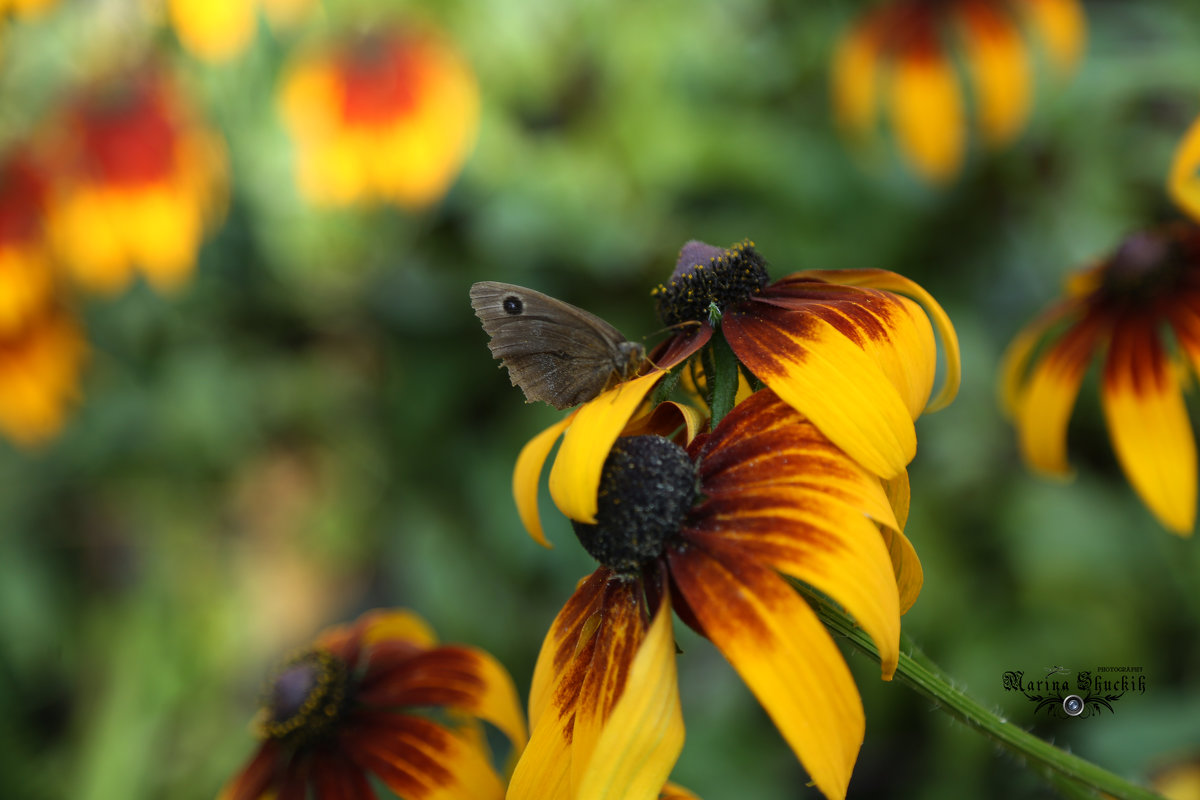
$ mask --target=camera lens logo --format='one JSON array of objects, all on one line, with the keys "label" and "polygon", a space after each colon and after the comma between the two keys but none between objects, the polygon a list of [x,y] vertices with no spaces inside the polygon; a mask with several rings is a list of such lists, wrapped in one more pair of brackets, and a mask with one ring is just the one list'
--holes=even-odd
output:
[{"label": "camera lens logo", "polygon": [[1085,707],[1085,702],[1077,695],[1072,694],[1067,696],[1063,699],[1062,706],[1064,712],[1071,717],[1079,716],[1083,711]]}]

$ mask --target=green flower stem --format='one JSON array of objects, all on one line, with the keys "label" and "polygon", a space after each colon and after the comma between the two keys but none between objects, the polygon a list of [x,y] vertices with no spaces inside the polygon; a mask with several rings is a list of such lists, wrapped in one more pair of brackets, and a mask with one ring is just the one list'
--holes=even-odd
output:
[{"label": "green flower stem", "polygon": [[719,330],[712,338],[710,346],[713,364],[709,379],[711,387],[710,407],[711,413],[711,428],[713,431],[724,417],[734,406],[738,387],[739,365],[737,358]]},{"label": "green flower stem", "polygon": [[[1049,781],[1065,793],[1086,797],[1098,792],[1119,800],[1162,800],[1160,795],[1135,785],[1104,769],[1056,747],[1003,719],[952,685],[951,681],[907,637],[902,635],[900,660],[894,676],[957,720],[982,733],[1031,764]],[[870,638],[839,609],[833,607],[827,599],[802,588],[802,592],[812,603],[824,623],[834,632],[843,636],[854,648],[878,661],[878,652]]]}]

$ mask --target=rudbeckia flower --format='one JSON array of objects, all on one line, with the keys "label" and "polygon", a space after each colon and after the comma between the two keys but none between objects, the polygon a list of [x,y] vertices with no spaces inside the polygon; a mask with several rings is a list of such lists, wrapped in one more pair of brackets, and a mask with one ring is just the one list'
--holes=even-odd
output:
[{"label": "rudbeckia flower", "polygon": [[332,628],[319,635],[312,648],[287,660],[271,679],[257,725],[262,743],[250,761],[223,789],[220,800],[258,800],[266,796],[287,800],[308,798],[310,787],[316,800],[375,800],[371,776],[406,800],[483,800],[503,797],[505,785],[493,769],[476,720],[488,721],[504,733],[518,752],[527,736],[512,681],[498,662],[482,650],[456,645],[438,645],[430,628],[414,613],[398,611],[370,611],[351,625]]},{"label": "rudbeckia flower", "polygon": [[14,152],[0,159],[0,337],[19,328],[32,316],[48,306],[55,291],[54,278],[46,246],[42,224],[47,188],[45,176],[28,155],[22,152]]},{"label": "rudbeckia flower", "polygon": [[[920,568],[880,481],[768,388],[740,403],[711,433],[698,434],[685,448],[659,434],[620,437],[604,462],[596,524],[574,522],[575,535],[601,566],[581,583],[553,623],[539,654],[530,695],[531,740],[513,774],[508,800],[602,797],[653,798],[678,756],[684,737],[677,687],[671,611],[717,646],[757,697],[818,788],[830,798],[844,798],[866,725],[856,686],[832,638],[788,580],[801,580],[841,604],[874,640],[880,652],[883,678],[890,678],[897,664],[901,615],[920,589]],[[659,421],[663,432],[682,428],[682,419],[669,413]]]},{"label": "rudbeckia flower", "polygon": [[[537,507],[537,482],[544,462],[560,434],[564,438],[550,475],[550,492],[558,508],[570,519],[594,523],[601,462],[596,453],[607,453],[628,420],[642,407],[642,401],[671,368],[693,356],[716,335],[722,335],[741,364],[857,462],[883,479],[902,475],[917,450],[914,421],[923,411],[940,409],[954,398],[960,378],[957,336],[944,311],[924,289],[900,275],[883,270],[808,270],[770,282],[764,261],[749,241],[724,250],[695,241],[683,247],[671,281],[655,290],[661,319],[679,332],[650,356],[657,368],[608,390],[529,442],[519,456],[514,476],[514,494],[523,522],[533,536],[544,543]],[[935,374],[937,352],[931,316],[945,348],[946,370],[942,390],[930,401]]]},{"label": "rudbeckia flower", "polygon": [[966,145],[965,95],[944,36],[948,29],[955,28],[971,86],[975,115],[986,144],[999,147],[1013,139],[1025,124],[1030,111],[1032,82],[1029,49],[1021,28],[1021,20],[1036,31],[1055,70],[1061,74],[1069,72],[1079,60],[1085,36],[1085,20],[1079,0],[889,0],[864,16],[841,37],[832,62],[832,92],[836,115],[845,128],[860,136],[874,132],[880,105],[884,106],[902,154],[920,176],[931,182],[946,182],[960,171]]},{"label": "rudbeckia flower", "polygon": [[[1069,474],[1066,446],[1068,420],[1092,358],[1102,355],[1101,394],[1107,428],[1122,469],[1138,495],[1163,526],[1176,533],[1190,536],[1195,522],[1197,486],[1196,447],[1183,396],[1184,361],[1200,369],[1200,227],[1186,223],[1177,223],[1131,235],[1109,256],[1069,280],[1065,298],[1045,312],[1017,335],[1005,355],[1003,369],[1004,404],[1014,419],[1024,460],[1037,471],[1059,477]],[[1165,335],[1167,329],[1179,347],[1173,348]],[[1035,358],[1035,349],[1045,340],[1044,350]]]},{"label": "rudbeckia flower", "polygon": [[159,289],[176,289],[190,276],[204,231],[222,214],[226,188],[226,161],[222,140],[198,121],[170,80],[150,69],[103,80],[83,91],[63,114],[56,131],[60,135],[55,189],[49,207],[48,227],[59,258],[83,287],[113,293],[127,285],[136,267]]},{"label": "rudbeckia flower", "polygon": [[197,57],[216,62],[225,61],[243,52],[255,35],[257,24],[256,9],[260,6],[272,24],[289,25],[310,9],[313,0],[229,0],[168,0],[167,7],[171,22],[184,46]]},{"label": "rudbeckia flower", "polygon": [[429,33],[379,30],[340,42],[294,63],[285,78],[281,92],[282,115],[295,141],[299,187],[312,202],[329,205],[384,201],[411,208],[424,207],[440,199],[458,174],[475,141],[479,111],[478,87],[469,66],[449,44]]}]

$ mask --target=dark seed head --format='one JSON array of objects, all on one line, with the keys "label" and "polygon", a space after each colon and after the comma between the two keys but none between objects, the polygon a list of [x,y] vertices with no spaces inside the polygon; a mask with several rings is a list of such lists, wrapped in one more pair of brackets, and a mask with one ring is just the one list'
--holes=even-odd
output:
[{"label": "dark seed head", "polygon": [[604,464],[600,484],[596,524],[572,523],[577,536],[587,551],[603,565],[622,575],[634,575],[645,565],[662,555],[665,546],[679,533],[684,517],[697,497],[696,475],[694,465],[683,448],[660,436],[639,436],[618,439]]},{"label": "dark seed head", "polygon": [[1174,292],[1178,286],[1181,276],[1200,265],[1197,261],[1197,249],[1200,239],[1192,225],[1172,225],[1157,229],[1137,232],[1125,239],[1104,265],[1101,272],[1101,296],[1105,301],[1122,305],[1141,305]]},{"label": "dark seed head", "polygon": [[669,283],[656,288],[652,293],[657,299],[658,313],[665,325],[670,326],[686,322],[704,322],[717,317],[728,309],[761,292],[769,280],[764,259],[755,251],[753,242],[745,240],[725,250],[694,240],[684,245]]},{"label": "dark seed head", "polygon": [[283,740],[292,745],[307,743],[321,737],[330,730],[344,711],[347,688],[347,672],[342,661],[324,650],[310,650],[290,659],[279,668],[268,683],[264,696],[260,728],[263,737]]}]

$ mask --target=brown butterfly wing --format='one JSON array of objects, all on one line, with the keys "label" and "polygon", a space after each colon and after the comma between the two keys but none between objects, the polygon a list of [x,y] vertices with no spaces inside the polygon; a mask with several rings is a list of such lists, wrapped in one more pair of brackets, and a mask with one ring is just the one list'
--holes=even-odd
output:
[{"label": "brown butterfly wing", "polygon": [[471,304],[490,337],[489,349],[508,369],[513,385],[520,387],[529,402],[542,401],[562,410],[593,398],[606,388],[615,374],[624,375],[632,350],[640,350],[640,346],[627,342],[622,334],[602,319],[572,305],[527,288],[496,282],[479,282],[470,289]]}]

